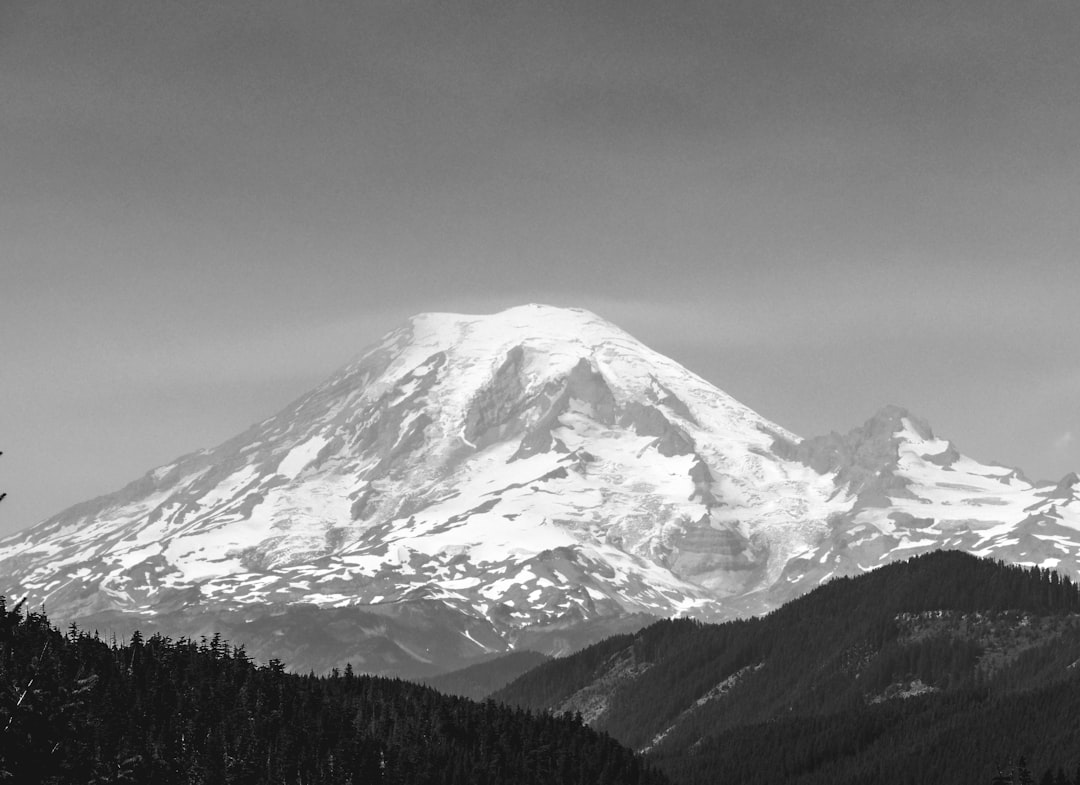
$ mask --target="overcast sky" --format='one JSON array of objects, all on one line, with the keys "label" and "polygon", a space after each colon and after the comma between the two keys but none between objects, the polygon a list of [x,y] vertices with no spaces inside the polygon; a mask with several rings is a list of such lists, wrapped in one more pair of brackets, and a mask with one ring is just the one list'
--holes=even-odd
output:
[{"label": "overcast sky", "polygon": [[1080,466],[1080,4],[1067,0],[872,0],[542,1],[6,0],[0,4],[0,424],[0,534],[22,528],[89,497],[110,491],[187,451],[216,444],[280,409],[412,313],[434,310],[484,313],[527,301],[587,307],[686,365],[770,419],[804,436],[851,429],[887,402],[907,406],[974,458],[1019,466],[1035,478],[1056,478]]}]

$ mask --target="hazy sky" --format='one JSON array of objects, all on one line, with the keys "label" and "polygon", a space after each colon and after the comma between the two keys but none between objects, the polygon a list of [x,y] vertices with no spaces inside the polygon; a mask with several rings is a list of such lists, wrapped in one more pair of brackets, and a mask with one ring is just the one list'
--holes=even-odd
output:
[{"label": "hazy sky", "polygon": [[275,412],[412,313],[431,310],[487,312],[530,301],[588,307],[688,366],[770,419],[804,436],[852,428],[888,402],[907,406],[974,458],[1020,466],[1033,477],[1056,478],[1080,466],[1080,4],[1067,0],[718,0],[473,2],[217,0],[4,0],[0,5],[0,421],[0,534],[24,527],[79,501],[110,491],[187,451],[217,443]]}]

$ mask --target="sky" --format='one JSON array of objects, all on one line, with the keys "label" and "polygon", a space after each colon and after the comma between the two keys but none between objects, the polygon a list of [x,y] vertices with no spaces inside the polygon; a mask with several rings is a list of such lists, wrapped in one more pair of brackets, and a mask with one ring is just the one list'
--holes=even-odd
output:
[{"label": "sky", "polygon": [[1056,479],[1080,467],[1080,46],[1080,4],[1064,0],[822,0],[594,1],[6,0],[0,4],[0,488],[0,535],[21,529],[82,500],[107,493],[186,452],[217,444],[284,407],[412,314],[427,311],[486,313],[529,301],[588,308],[690,368],[773,421],[805,437],[854,428],[890,402],[907,407],[973,458],[1021,467],[1032,478]]}]

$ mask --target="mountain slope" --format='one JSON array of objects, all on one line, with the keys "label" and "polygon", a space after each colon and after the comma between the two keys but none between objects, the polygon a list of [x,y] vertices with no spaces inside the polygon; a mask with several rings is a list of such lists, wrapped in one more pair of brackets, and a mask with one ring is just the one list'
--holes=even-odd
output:
[{"label": "mountain slope", "polygon": [[[1080,709],[1080,592],[1071,581],[1045,571],[1012,567],[954,552],[936,552],[850,579],[837,579],[762,618],[707,626],[687,620],[659,622],[637,633],[609,639],[569,657],[543,664],[493,695],[495,699],[532,709],[579,712],[594,726],[647,753],[677,782],[706,783],[725,775],[742,782],[906,781],[912,767],[927,769],[919,754],[941,766],[919,780],[931,782],[977,781],[997,763],[1036,751],[1043,765],[1075,765],[1068,714],[1032,719],[1035,694]],[[969,757],[942,763],[949,750],[974,749]],[[941,735],[950,735],[955,745],[929,753]],[[879,765],[897,775],[870,773]]]},{"label": "mountain slope", "polygon": [[488,661],[480,662],[463,669],[443,674],[427,679],[423,683],[445,694],[458,696],[476,700],[483,700],[521,675],[552,659],[537,652],[524,650],[509,653]]},{"label": "mountain slope", "polygon": [[[692,611],[711,612],[715,597],[736,594],[776,573],[824,527],[832,482],[798,462],[777,460],[768,450],[774,440],[796,438],[587,311],[528,306],[483,318],[433,314],[416,317],[307,396],[227,443],[156,469],[118,493],[78,506],[0,544],[0,568],[9,594],[31,593],[61,619],[79,615],[121,624],[120,614],[181,622],[235,614],[252,619],[297,603],[322,608],[362,608],[396,618],[404,602],[440,602],[454,618],[466,654],[483,655],[521,643],[553,653],[583,643],[573,632],[593,624],[592,636],[608,635],[630,620]],[[428,651],[410,651],[421,664]]]},{"label": "mountain slope", "polygon": [[197,636],[222,628],[260,657],[287,651],[298,667],[328,668],[351,661],[372,672],[429,675],[518,647],[559,654],[660,617],[687,615],[716,620],[769,610],[834,576],[857,573],[921,551],[950,546],[1075,571],[1080,550],[1080,511],[1073,475],[1057,486],[1035,486],[1013,470],[972,462],[905,411],[889,407],[852,434],[805,441],[768,421],[687,370],[587,311],[532,305],[485,316],[422,314],[390,334],[309,394],[230,441],[156,469],[120,491],[74,507],[0,542],[0,592],[45,602],[56,619],[80,618],[123,633],[139,625]]},{"label": "mountain slope", "polygon": [[766,607],[775,607],[834,576],[859,574],[888,562],[939,549],[954,549],[1015,563],[1053,568],[1076,578],[1080,564],[1080,482],[1073,472],[1057,483],[1032,483],[1019,470],[1003,466],[982,464],[960,453],[952,442],[936,437],[928,424],[898,406],[886,406],[862,426],[843,436],[835,433],[795,443],[779,441],[773,446],[778,455],[798,461],[833,476],[836,486],[854,499],[847,509],[829,517],[829,532],[812,548],[789,562],[781,579],[770,588]]}]

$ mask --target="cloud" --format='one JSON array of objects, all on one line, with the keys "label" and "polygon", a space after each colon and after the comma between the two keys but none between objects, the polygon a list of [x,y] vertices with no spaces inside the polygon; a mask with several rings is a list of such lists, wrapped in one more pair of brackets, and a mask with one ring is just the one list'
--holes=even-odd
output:
[{"label": "cloud", "polygon": [[1072,431],[1066,431],[1054,440],[1053,447],[1057,452],[1062,453],[1067,452],[1076,440]]}]

